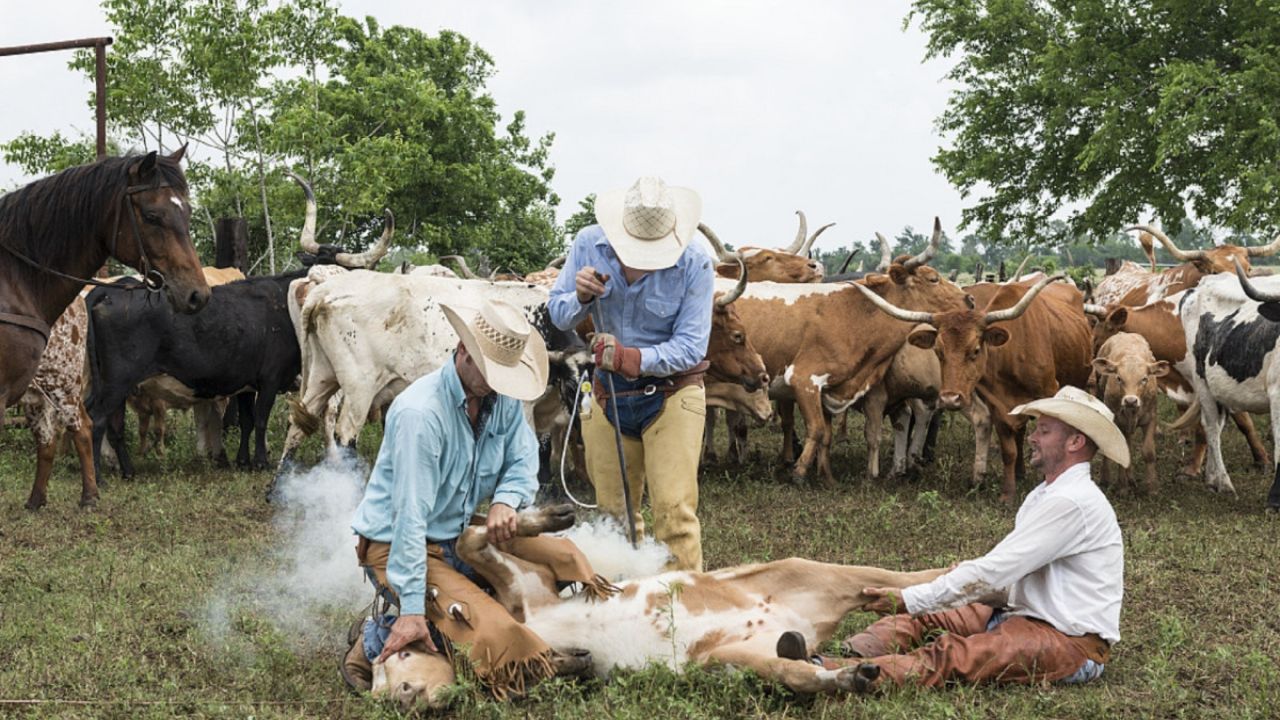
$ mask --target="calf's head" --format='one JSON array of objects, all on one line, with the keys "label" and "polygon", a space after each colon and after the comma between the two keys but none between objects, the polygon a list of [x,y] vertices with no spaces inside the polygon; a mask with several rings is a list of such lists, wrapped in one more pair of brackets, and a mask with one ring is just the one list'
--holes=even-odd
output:
[{"label": "calf's head", "polygon": [[395,701],[403,711],[408,712],[417,709],[441,709],[447,706],[444,690],[455,682],[456,677],[452,662],[442,654],[430,652],[415,644],[389,656],[385,661],[373,663],[373,676],[371,692],[373,696]]},{"label": "calf's head", "polygon": [[1093,360],[1093,368],[1102,380],[1099,384],[1103,389],[1103,401],[1116,413],[1138,411],[1146,407],[1155,407],[1158,387],[1158,378],[1166,375],[1170,369],[1167,361],[1155,361],[1150,356],[1122,355],[1114,358],[1100,357]]}]

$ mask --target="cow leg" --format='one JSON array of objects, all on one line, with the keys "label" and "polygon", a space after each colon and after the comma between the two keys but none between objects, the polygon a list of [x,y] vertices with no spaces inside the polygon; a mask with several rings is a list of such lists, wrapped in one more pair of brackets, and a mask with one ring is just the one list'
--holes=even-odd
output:
[{"label": "cow leg", "polygon": [[[825,459],[824,447],[829,446],[830,429],[825,419],[820,390],[806,380],[796,380],[795,385],[796,397],[795,402],[806,425],[805,440],[801,454],[792,470],[792,481],[801,485],[806,483],[811,470],[821,459]],[[826,463],[819,465],[820,479],[825,488],[834,488],[834,480]]]},{"label": "cow leg", "polygon": [[243,392],[236,396],[239,416],[240,438],[236,459],[236,468],[242,470],[247,470],[250,466],[249,446],[254,422],[253,411],[255,394],[250,392]]},{"label": "cow leg", "polygon": [[[1189,478],[1198,478],[1202,472],[1207,446],[1206,437],[1202,423],[1196,423],[1193,432],[1193,451],[1180,473]],[[1186,411],[1186,406],[1179,406],[1179,414]]]},{"label": "cow leg", "polygon": [[[487,528],[483,525],[470,525],[464,531],[455,546],[459,559],[470,565],[495,588],[500,603],[510,611],[522,617],[525,609],[558,601],[554,585],[554,575],[549,568],[525,561],[499,549],[489,542]],[[575,523],[573,505],[562,504],[525,510],[518,513],[516,536],[533,537],[545,532],[554,532],[566,529]],[[527,578],[534,582],[520,582],[520,578]]]},{"label": "cow leg", "polygon": [[152,446],[151,439],[148,434],[151,428],[152,420],[152,409],[146,399],[140,399],[140,401],[132,406],[138,418],[139,452],[140,457],[145,457]]},{"label": "cow leg", "polygon": [[[222,437],[225,407],[220,407],[224,400],[197,401],[192,407],[192,413],[196,436],[196,452],[199,457],[206,458],[220,458],[219,464],[223,466],[227,464],[225,450]],[[232,404],[227,402],[227,407]]]},{"label": "cow leg", "polygon": [[1271,461],[1268,452],[1259,437],[1250,414],[1243,411],[1236,411],[1231,413],[1231,417],[1237,427],[1244,436],[1249,446],[1253,458],[1254,466],[1259,469],[1271,467]]},{"label": "cow leg", "polygon": [[57,449],[57,442],[60,438],[61,433],[55,432],[52,438],[47,438],[37,442],[37,458],[36,477],[28,500],[25,506],[27,510],[37,510],[45,505],[47,501],[47,487]]},{"label": "cow leg", "polygon": [[82,483],[82,495],[79,505],[83,507],[91,507],[96,506],[99,496],[93,457],[92,434],[92,423],[83,405],[78,408],[79,417],[79,426],[72,431],[72,437],[80,464]]},{"label": "cow leg", "polygon": [[795,405],[794,401],[787,399],[778,400],[778,416],[782,431],[781,464],[789,468],[795,464],[796,443],[795,432]]},{"label": "cow leg", "polygon": [[1236,493],[1226,470],[1221,451],[1221,435],[1225,420],[1225,414],[1214,398],[1209,395],[1207,388],[1200,388],[1197,381],[1197,398],[1200,403],[1202,424],[1205,432],[1207,445],[1207,466],[1205,476],[1206,483],[1213,492],[1225,492]]},{"label": "cow leg", "polygon": [[167,422],[168,404],[163,401],[157,401],[157,411],[154,418],[153,425],[153,430],[155,435],[154,444],[157,456],[162,458],[165,457],[167,448]]},{"label": "cow leg", "polygon": [[880,478],[879,463],[879,449],[882,436],[883,420],[888,400],[887,394],[881,382],[868,391],[863,400],[862,411],[865,417],[864,424],[864,438],[866,446],[866,474],[869,479],[874,481]]},{"label": "cow leg", "polygon": [[1147,495],[1153,494],[1156,488],[1156,464],[1155,460],[1156,442],[1156,421],[1154,409],[1145,410],[1150,416],[1145,424],[1142,451],[1145,478],[1142,490]]},{"label": "cow leg", "polygon": [[971,483],[972,487],[978,487],[984,483],[988,470],[988,465],[990,452],[992,423],[989,407],[975,396],[969,406],[961,410],[962,414],[969,420],[973,427],[975,450]]},{"label": "cow leg", "polygon": [[273,408],[277,392],[276,388],[268,385],[261,388],[256,397],[253,409],[253,417],[255,425],[255,445],[252,469],[258,471],[267,469],[268,465],[267,432],[271,412]]},{"label": "cow leg", "polygon": [[1018,433],[1004,421],[1000,420],[994,423],[998,439],[1000,443],[1002,460],[1002,481],[999,499],[1002,503],[1009,505],[1013,503],[1017,488],[1016,473],[1016,468],[1019,458],[1019,441]]},{"label": "cow leg", "polygon": [[939,414],[932,402],[919,399],[914,399],[909,402],[912,420],[912,428],[908,441],[908,468],[921,467],[932,462],[932,455],[929,444],[931,433],[936,441],[937,421]]},{"label": "cow leg", "polygon": [[130,480],[134,475],[134,469],[124,433],[125,427],[125,415],[123,399],[118,410],[110,415],[106,420],[105,432],[107,441],[115,451],[121,478]]},{"label": "cow leg", "polygon": [[731,464],[738,465],[745,464],[748,444],[749,422],[746,414],[733,411],[726,411],[726,424],[728,440],[727,458]]},{"label": "cow leg", "polygon": [[714,437],[715,427],[719,413],[719,408],[707,407],[706,419],[704,428],[703,447],[701,464],[716,463],[717,459],[714,443]]},{"label": "cow leg", "polygon": [[748,669],[763,677],[780,683],[796,692],[809,694],[853,691],[856,666],[828,670],[806,661],[777,658],[774,646],[778,638],[758,637],[712,649],[706,656],[706,660],[735,667]]},{"label": "cow leg", "polygon": [[[1276,421],[1280,418],[1280,394],[1274,390],[1275,377],[1269,378],[1271,387],[1269,387],[1270,400],[1271,424],[1273,439],[1273,447],[1280,447],[1280,422]],[[1273,473],[1273,483],[1269,491],[1267,501],[1267,511],[1272,513],[1280,511],[1280,468],[1274,468]]]}]

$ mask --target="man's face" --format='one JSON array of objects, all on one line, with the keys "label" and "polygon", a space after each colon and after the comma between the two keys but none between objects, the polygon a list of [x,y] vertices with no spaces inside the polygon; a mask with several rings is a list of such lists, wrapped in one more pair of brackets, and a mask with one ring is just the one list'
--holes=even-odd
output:
[{"label": "man's face", "polygon": [[1060,468],[1066,458],[1069,443],[1078,442],[1079,432],[1070,426],[1052,417],[1042,416],[1037,419],[1035,427],[1028,439],[1031,448],[1030,463],[1033,467],[1043,470]]},{"label": "man's face", "polygon": [[457,352],[458,356],[457,369],[460,380],[468,394],[477,397],[484,397],[493,392],[486,380],[463,344],[459,344]]}]

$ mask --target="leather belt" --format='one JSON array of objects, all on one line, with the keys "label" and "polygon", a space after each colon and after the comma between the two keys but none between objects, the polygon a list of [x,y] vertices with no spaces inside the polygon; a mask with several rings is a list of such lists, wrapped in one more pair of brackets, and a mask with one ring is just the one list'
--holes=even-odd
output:
[{"label": "leather belt", "polygon": [[700,387],[704,385],[704,378],[710,365],[709,361],[704,360],[688,370],[662,378],[653,378],[654,382],[647,384],[641,388],[619,391],[610,396],[604,389],[604,383],[599,381],[599,371],[597,371],[597,380],[594,385],[596,399],[601,402],[610,397],[623,397],[650,396],[658,393],[671,394],[687,386],[695,385]]}]

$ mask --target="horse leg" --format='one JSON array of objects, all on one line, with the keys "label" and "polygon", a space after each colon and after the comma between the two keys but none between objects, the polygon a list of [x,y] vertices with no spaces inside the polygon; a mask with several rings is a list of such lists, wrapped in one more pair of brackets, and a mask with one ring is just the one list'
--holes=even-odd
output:
[{"label": "horse leg", "polygon": [[28,500],[25,506],[27,510],[37,510],[45,505],[47,501],[47,487],[57,449],[57,442],[60,438],[61,433],[55,432],[51,438],[41,438],[37,433],[37,460],[36,477]]}]

